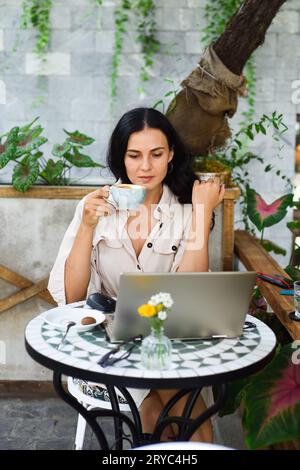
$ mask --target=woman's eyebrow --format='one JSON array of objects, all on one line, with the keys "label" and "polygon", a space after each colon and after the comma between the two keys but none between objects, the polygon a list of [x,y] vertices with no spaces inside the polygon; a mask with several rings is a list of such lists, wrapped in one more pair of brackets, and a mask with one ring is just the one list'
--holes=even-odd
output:
[{"label": "woman's eyebrow", "polygon": [[[141,150],[129,149],[128,148],[127,152],[134,152],[139,153],[140,151]],[[155,150],[165,149],[165,147],[157,147],[150,150],[153,151],[157,151]]]}]

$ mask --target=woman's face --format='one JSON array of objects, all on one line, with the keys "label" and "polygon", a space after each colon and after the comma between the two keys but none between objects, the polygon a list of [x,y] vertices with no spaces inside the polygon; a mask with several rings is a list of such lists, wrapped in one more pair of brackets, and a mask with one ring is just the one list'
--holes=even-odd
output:
[{"label": "woman's face", "polygon": [[168,162],[172,160],[173,156],[173,150],[169,149],[168,141],[165,135],[161,130],[152,128],[146,128],[141,131],[132,133],[129,139],[124,161],[127,175],[132,184],[138,184],[144,186],[150,191],[162,183],[168,171]]}]

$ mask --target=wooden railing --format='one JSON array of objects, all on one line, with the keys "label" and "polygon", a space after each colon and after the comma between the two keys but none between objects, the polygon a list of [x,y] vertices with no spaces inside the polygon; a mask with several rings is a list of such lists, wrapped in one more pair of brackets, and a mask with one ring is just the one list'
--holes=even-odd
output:
[{"label": "wooden railing", "polygon": [[[237,256],[246,268],[248,271],[264,272],[270,274],[279,274],[289,278],[287,274],[273,258],[269,255],[255,238],[245,231],[235,231],[234,248]],[[300,323],[289,319],[289,313],[294,310],[293,297],[291,296],[284,296],[279,294],[280,288],[264,281],[258,280],[257,283],[262,294],[278,318],[287,330],[293,339],[300,339]]]}]

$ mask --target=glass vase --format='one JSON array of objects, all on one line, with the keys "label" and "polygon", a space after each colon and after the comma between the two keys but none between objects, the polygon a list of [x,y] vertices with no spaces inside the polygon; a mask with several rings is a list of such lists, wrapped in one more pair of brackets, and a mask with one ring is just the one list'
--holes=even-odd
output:
[{"label": "glass vase", "polygon": [[160,370],[169,368],[171,364],[172,349],[172,345],[170,339],[164,335],[164,329],[165,328],[161,327],[158,329],[151,328],[151,332],[150,335],[144,338],[141,345],[141,359],[143,367],[147,369],[156,369]]}]

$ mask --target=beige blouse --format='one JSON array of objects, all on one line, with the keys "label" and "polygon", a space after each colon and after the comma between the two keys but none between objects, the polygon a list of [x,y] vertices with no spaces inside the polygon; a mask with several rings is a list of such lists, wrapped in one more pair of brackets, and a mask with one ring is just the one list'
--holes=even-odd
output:
[{"label": "beige blouse", "polygon": [[[154,211],[154,217],[157,221],[147,238],[140,253],[137,257],[130,238],[126,229],[126,224],[130,211],[120,210],[109,216],[100,219],[94,231],[91,255],[91,275],[87,295],[96,292],[101,292],[116,298],[118,294],[119,279],[122,272],[175,272],[180,264],[184,252],[186,240],[189,234],[191,224],[192,204],[179,204],[177,198],[165,184],[162,196]],[[70,252],[80,224],[85,200],[87,196],[85,196],[76,207],[75,214],[64,236],[55,262],[50,274],[48,289],[55,300],[60,304],[66,304],[64,281],[64,274],[65,262]]]}]

